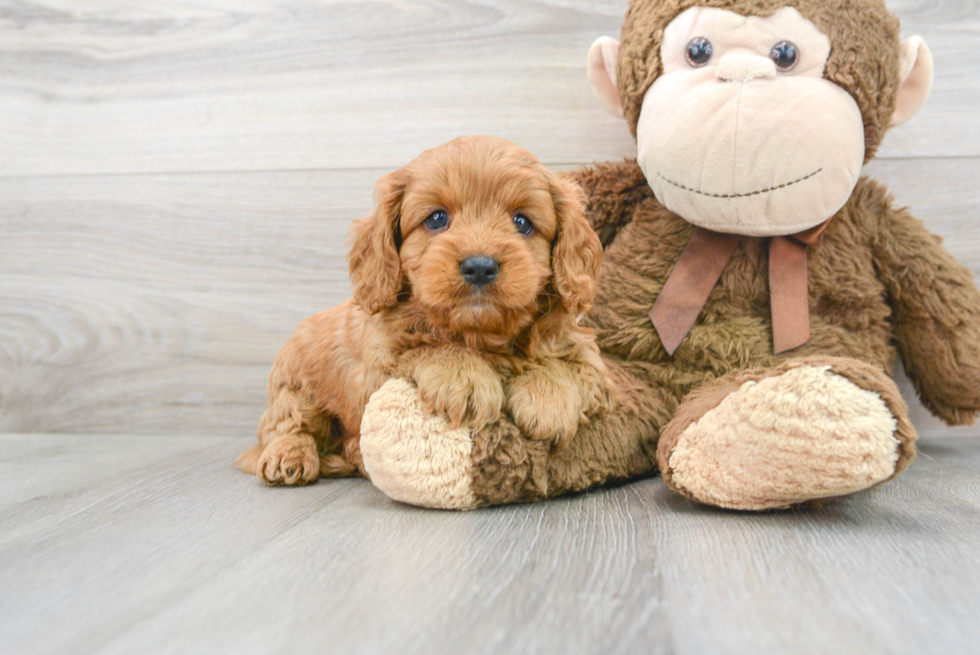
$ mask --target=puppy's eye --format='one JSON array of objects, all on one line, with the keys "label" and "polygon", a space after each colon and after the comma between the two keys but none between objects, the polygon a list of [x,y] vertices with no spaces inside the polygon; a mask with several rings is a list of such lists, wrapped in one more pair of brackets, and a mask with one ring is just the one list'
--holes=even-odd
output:
[{"label": "puppy's eye", "polygon": [[533,231],[533,225],[528,217],[523,214],[519,213],[513,217],[513,222],[518,232],[528,237]]},{"label": "puppy's eye", "polygon": [[427,217],[424,222],[426,227],[431,230],[436,231],[444,229],[448,226],[449,220],[448,213],[444,210],[437,210]]},{"label": "puppy's eye", "polygon": [[713,47],[709,40],[703,37],[696,37],[689,42],[686,48],[685,56],[688,63],[693,67],[698,68],[706,65],[711,58],[713,53]]}]

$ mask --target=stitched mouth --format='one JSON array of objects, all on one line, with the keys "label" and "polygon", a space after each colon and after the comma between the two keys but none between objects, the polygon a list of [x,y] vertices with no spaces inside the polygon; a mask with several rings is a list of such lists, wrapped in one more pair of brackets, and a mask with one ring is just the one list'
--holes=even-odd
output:
[{"label": "stitched mouth", "polygon": [[746,193],[730,194],[715,194],[688,187],[667,178],[658,172],[658,176],[664,181],[671,185],[684,190],[708,197],[728,199],[746,197],[763,194],[788,187],[804,181],[813,177],[822,171],[822,167],[811,173],[798,179],[775,186]]}]

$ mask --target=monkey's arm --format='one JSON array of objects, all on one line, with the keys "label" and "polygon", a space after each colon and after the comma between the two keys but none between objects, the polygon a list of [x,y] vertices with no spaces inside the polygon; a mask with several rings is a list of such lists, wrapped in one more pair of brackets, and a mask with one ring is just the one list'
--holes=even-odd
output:
[{"label": "monkey's arm", "polygon": [[939,237],[929,232],[922,223],[903,208],[895,208],[883,187],[876,186],[866,198],[866,206],[879,217],[879,228],[874,238],[874,261],[880,277],[887,288],[893,313],[894,334],[907,372],[924,406],[949,425],[971,424],[980,412],[980,296],[971,271],[959,263],[943,247]]},{"label": "monkey's arm", "polygon": [[611,243],[619,229],[632,219],[634,209],[639,203],[653,195],[640,168],[634,160],[627,160],[620,163],[602,163],[572,171],[565,175],[583,188],[587,202],[586,215],[599,237],[604,248]]}]

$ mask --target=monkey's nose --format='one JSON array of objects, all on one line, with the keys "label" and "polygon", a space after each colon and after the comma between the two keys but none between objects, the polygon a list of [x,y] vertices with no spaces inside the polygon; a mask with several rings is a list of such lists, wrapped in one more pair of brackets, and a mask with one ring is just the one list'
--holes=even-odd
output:
[{"label": "monkey's nose", "polygon": [[774,62],[769,58],[758,55],[739,54],[731,53],[723,56],[719,61],[716,72],[717,78],[724,81],[743,82],[755,79],[774,79],[776,75],[776,67]]},{"label": "monkey's nose", "polygon": [[487,284],[493,281],[497,276],[499,272],[499,264],[496,259],[483,255],[477,255],[466,258],[460,265],[460,271],[464,279],[471,285],[475,287],[479,287]]}]

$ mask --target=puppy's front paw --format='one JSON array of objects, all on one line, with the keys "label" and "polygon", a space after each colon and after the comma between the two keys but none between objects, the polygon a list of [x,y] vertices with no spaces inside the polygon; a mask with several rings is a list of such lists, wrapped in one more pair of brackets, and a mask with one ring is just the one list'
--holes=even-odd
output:
[{"label": "puppy's front paw", "polygon": [[306,435],[288,435],[275,439],[266,446],[259,459],[256,475],[269,485],[295,485],[313,482],[319,477],[319,458],[313,438]]},{"label": "puppy's front paw", "polygon": [[537,440],[550,440],[561,442],[569,439],[576,433],[582,416],[581,401],[577,387],[572,381],[562,377],[550,375],[545,371],[529,371],[515,377],[509,382],[507,392],[507,409],[515,424],[527,437]]},{"label": "puppy's front paw", "polygon": [[490,366],[479,360],[470,360],[459,366],[445,366],[443,362],[435,362],[418,366],[414,376],[422,406],[427,412],[447,417],[454,428],[465,424],[478,429],[497,419],[500,415],[504,400],[504,391],[498,375]]},{"label": "puppy's front paw", "polygon": [[583,367],[580,374],[579,391],[581,398],[581,412],[585,418],[590,418],[600,413],[614,408],[617,404],[615,388],[607,373],[591,367]]}]

